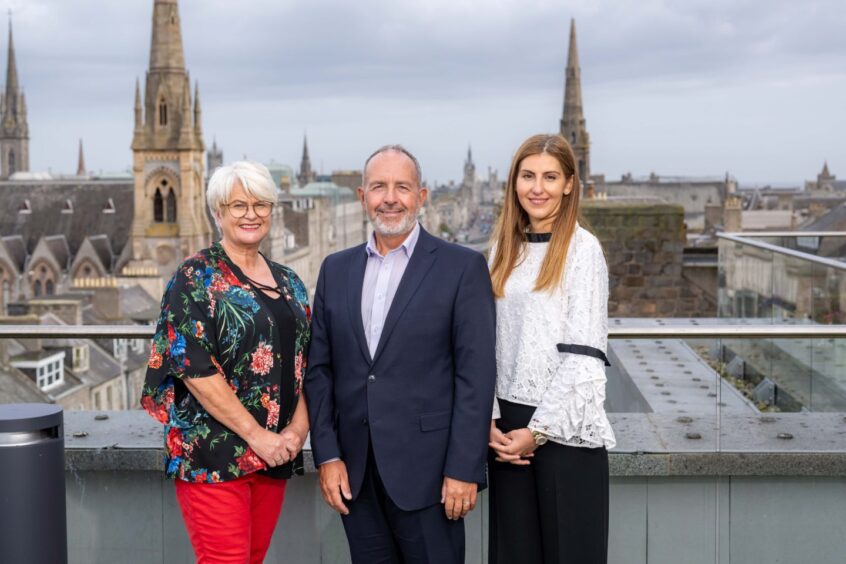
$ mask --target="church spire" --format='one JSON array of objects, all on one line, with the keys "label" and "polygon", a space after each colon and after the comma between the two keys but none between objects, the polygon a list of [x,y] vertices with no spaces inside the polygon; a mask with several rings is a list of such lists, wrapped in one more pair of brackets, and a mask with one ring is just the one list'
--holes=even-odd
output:
[{"label": "church spire", "polygon": [[151,48],[149,66],[149,70],[185,71],[185,61],[181,34],[181,30],[177,0],[155,0],[154,9]]},{"label": "church spire", "polygon": [[17,100],[19,93],[19,86],[15,50],[13,40],[12,23],[10,14],[8,30],[7,72],[5,85],[6,107],[17,109]]},{"label": "church spire", "polygon": [[25,97],[19,83],[15,49],[13,38],[11,15],[10,11],[9,17],[6,80],[4,94],[2,98],[2,122],[0,122],[0,177],[7,178],[16,172],[29,171],[29,140]]},{"label": "church spire", "polygon": [[307,137],[304,133],[303,150],[300,167],[300,171],[297,178],[301,187],[315,180],[314,179],[314,174],[311,165],[307,142]]},{"label": "church spire", "polygon": [[78,159],[77,176],[81,177],[86,176],[86,169],[84,157],[82,137],[79,140],[78,155]]},{"label": "church spire", "polygon": [[572,145],[577,162],[578,173],[583,186],[590,177],[590,141],[583,112],[581,81],[575,20],[571,19],[568,55],[565,77],[565,86],[563,110],[560,122],[560,132]]}]

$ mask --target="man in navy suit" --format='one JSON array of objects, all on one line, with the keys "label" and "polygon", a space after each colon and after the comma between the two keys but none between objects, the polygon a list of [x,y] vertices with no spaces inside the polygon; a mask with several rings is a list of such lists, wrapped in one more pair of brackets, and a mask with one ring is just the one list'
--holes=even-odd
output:
[{"label": "man in navy suit", "polygon": [[311,444],[325,501],[341,514],[354,563],[464,563],[464,516],[475,507],[478,488],[485,484],[485,462],[495,384],[495,306],[487,266],[482,254],[435,238],[420,227],[416,217],[427,197],[417,159],[401,146],[393,145],[380,148],[365,162],[363,184],[357,192],[374,230],[368,243],[328,256],[322,264],[315,297],[308,371],[305,384],[311,428]]}]

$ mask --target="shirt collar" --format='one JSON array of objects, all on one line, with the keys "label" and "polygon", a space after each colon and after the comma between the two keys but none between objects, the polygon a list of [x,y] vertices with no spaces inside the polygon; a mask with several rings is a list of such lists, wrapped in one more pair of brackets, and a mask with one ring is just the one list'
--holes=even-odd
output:
[{"label": "shirt collar", "polygon": [[[400,249],[404,250],[407,257],[410,258],[418,241],[421,228],[419,222],[415,222],[415,226],[403,242],[399,247],[389,252],[388,254],[398,251]],[[372,233],[367,242],[366,251],[368,256],[381,256],[376,247],[375,232]]]}]

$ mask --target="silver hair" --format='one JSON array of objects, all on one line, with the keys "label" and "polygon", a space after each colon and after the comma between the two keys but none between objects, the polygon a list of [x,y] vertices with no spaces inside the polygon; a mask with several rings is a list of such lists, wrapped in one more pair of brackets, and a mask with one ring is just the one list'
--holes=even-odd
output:
[{"label": "silver hair", "polygon": [[387,152],[397,152],[403,154],[411,160],[415,169],[418,186],[422,186],[422,171],[418,159],[408,150],[400,144],[389,144],[381,147],[372,153],[365,162],[363,170],[363,185],[366,189],[367,168],[371,160],[378,155]]},{"label": "silver hair", "polygon": [[209,180],[206,195],[207,204],[217,223],[217,213],[230,197],[234,186],[236,182],[240,184],[246,193],[258,200],[277,203],[278,197],[278,191],[269,170],[263,164],[251,161],[238,161],[222,166],[216,169]]}]

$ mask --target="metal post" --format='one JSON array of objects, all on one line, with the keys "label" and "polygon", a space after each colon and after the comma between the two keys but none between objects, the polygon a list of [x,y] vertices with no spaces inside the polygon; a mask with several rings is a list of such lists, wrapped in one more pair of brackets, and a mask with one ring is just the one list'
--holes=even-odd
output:
[{"label": "metal post", "polygon": [[67,540],[64,459],[63,412],[60,406],[48,404],[2,404],[0,408],[0,561],[24,564],[67,564]]}]

